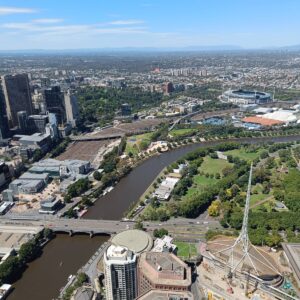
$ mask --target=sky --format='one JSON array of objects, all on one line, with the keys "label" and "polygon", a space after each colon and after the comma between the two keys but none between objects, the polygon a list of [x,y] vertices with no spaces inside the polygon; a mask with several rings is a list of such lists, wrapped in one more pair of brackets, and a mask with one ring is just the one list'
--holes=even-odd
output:
[{"label": "sky", "polygon": [[300,0],[294,0],[25,0],[0,0],[0,50],[45,49],[76,49],[140,47],[171,48],[199,46],[215,46],[232,45],[250,49],[254,48],[277,47],[293,45],[300,45]]}]

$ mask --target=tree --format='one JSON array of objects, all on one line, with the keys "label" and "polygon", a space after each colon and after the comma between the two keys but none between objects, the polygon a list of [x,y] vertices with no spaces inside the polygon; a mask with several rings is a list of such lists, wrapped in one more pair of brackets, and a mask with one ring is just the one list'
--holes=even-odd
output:
[{"label": "tree", "polygon": [[43,151],[42,153],[41,149],[36,149],[34,152],[32,159],[34,163],[35,162],[36,162],[40,160],[43,156]]},{"label": "tree", "polygon": [[154,237],[158,238],[162,238],[163,236],[168,235],[168,230],[164,229],[166,228],[161,228],[159,229],[155,229],[153,232]]},{"label": "tree", "polygon": [[18,253],[19,257],[19,260],[23,263],[27,263],[31,261],[35,258],[37,257],[37,256],[41,251],[41,249],[39,243],[35,240],[34,239],[22,245]]},{"label": "tree", "polygon": [[220,212],[221,205],[221,201],[220,200],[216,200],[214,201],[213,201],[211,205],[210,205],[208,209],[208,213],[209,215],[214,217],[219,216]]},{"label": "tree", "polygon": [[98,181],[100,181],[102,177],[101,173],[100,172],[96,170],[93,174],[94,179]]},{"label": "tree", "polygon": [[271,235],[267,235],[266,238],[266,244],[270,247],[279,246],[280,242],[281,244],[282,239],[280,235],[276,232],[272,232],[272,234]]},{"label": "tree", "polygon": [[6,283],[11,283],[15,280],[19,273],[22,266],[21,265],[19,259],[15,256],[10,256],[1,264],[0,265],[0,282],[1,284]]},{"label": "tree", "polygon": [[134,226],[134,229],[143,230],[144,230],[144,228],[143,224],[140,220],[136,222]]},{"label": "tree", "polygon": [[46,239],[51,239],[53,236],[53,231],[49,228],[45,228],[43,231],[43,237]]},{"label": "tree", "polygon": [[268,151],[265,150],[261,152],[260,157],[261,159],[265,159],[269,157]]}]

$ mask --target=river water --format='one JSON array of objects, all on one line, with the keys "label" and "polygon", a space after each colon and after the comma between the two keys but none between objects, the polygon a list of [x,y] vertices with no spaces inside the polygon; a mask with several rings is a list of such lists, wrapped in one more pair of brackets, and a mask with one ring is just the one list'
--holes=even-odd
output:
[{"label": "river water", "polygon": [[[14,285],[15,290],[9,295],[8,300],[50,300],[57,296],[60,288],[65,284],[69,275],[74,273],[83,265],[84,265],[100,245],[104,243],[108,238],[99,236],[91,238],[86,235],[76,235],[72,237],[60,234],[44,248],[43,255],[30,264],[28,268],[23,274],[22,278],[17,281]],[[221,142],[215,141],[199,144],[191,144],[153,157],[147,160],[134,169],[128,176],[124,177],[110,193],[100,198],[84,217],[91,219],[121,219],[131,204],[136,202],[163,168],[175,161],[185,154],[200,147],[205,147],[215,145]],[[243,143],[255,143],[272,141],[277,142],[286,142],[300,139],[300,136],[253,139],[247,138],[238,140]]]},{"label": "river water", "polygon": [[96,236],[90,239],[88,235],[75,235],[71,237],[66,234],[59,234],[44,247],[42,256],[30,263],[28,268],[23,274],[21,278],[13,285],[15,289],[13,291],[7,298],[9,300],[50,300],[58,296],[59,290],[67,283],[67,279],[70,274],[76,274],[77,270],[86,263],[93,254],[109,237],[105,236]]}]

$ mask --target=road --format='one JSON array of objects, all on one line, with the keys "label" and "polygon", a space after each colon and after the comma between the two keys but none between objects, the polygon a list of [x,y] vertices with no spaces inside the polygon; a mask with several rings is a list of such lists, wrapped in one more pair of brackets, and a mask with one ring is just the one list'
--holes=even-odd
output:
[{"label": "road", "polygon": [[[3,218],[0,219],[0,226],[2,227],[9,226],[10,228],[14,227],[17,231],[19,227],[33,227],[40,228],[42,227],[51,229],[55,232],[65,232],[70,234],[81,233],[86,233],[91,235],[98,234],[115,234],[125,230],[134,228],[135,222],[127,221],[105,220],[79,219],[70,219],[60,218],[46,219],[42,218],[38,219],[17,219]],[[214,220],[196,219],[175,218],[164,222],[144,222],[145,229],[150,232],[157,228],[165,228],[174,236],[180,237],[181,236],[187,239],[193,239],[198,240],[204,238],[205,232],[209,229],[215,229],[220,228],[219,222]]]}]

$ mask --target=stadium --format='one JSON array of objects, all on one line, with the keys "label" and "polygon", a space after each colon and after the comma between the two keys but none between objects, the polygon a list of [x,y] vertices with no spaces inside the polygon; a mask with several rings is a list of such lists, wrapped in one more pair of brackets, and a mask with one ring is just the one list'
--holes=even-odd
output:
[{"label": "stadium", "polygon": [[251,91],[239,89],[237,90],[229,90],[225,92],[220,96],[220,100],[223,102],[231,103],[239,105],[258,104],[260,104],[272,102],[272,97],[270,93],[261,92],[255,91]]}]

